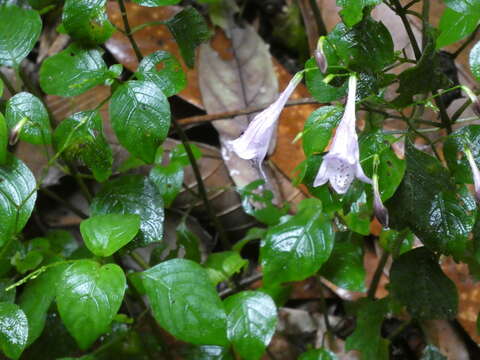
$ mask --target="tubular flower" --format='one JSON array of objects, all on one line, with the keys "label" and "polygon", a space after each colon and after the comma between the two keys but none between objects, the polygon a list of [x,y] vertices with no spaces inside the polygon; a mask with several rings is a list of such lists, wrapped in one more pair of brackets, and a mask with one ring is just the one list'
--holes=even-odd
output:
[{"label": "tubular flower", "polygon": [[318,173],[314,181],[313,187],[321,186],[329,181],[334,190],[340,194],[346,193],[355,178],[372,185],[372,181],[364,173],[360,165],[358,139],[355,128],[356,119],[355,112],[356,84],[356,78],[353,74],[349,79],[349,85],[347,101],[344,113],[339,125],[336,130],[329,152],[324,158]]},{"label": "tubular flower", "polygon": [[465,92],[472,102],[472,109],[476,116],[480,117],[480,100],[471,89],[466,86],[462,85],[462,90]]},{"label": "tubular flower", "polygon": [[374,156],[374,173],[372,177],[373,183],[373,201],[374,213],[377,220],[381,223],[384,228],[388,228],[389,220],[389,216],[388,211],[382,202],[380,193],[379,189],[378,176],[377,172],[379,161],[379,157],[376,153]]},{"label": "tubular flower", "polygon": [[465,148],[465,153],[467,157],[469,164],[471,168],[474,184],[475,193],[475,197],[478,203],[480,203],[480,172],[476,163],[473,155],[470,149],[471,148]]},{"label": "tubular flower", "polygon": [[328,68],[328,64],[327,59],[323,51],[323,44],[325,37],[321,36],[323,37],[320,37],[318,42],[317,45],[317,49],[314,50],[314,57],[318,67],[322,73],[326,73],[326,72]]},{"label": "tubular flower", "polygon": [[287,101],[297,86],[302,81],[303,74],[298,72],[292,79],[288,85],[275,102],[259,113],[255,116],[244,133],[238,138],[230,142],[233,150],[241,159],[252,160],[258,164],[262,171],[261,165],[268,151],[277,120]]}]

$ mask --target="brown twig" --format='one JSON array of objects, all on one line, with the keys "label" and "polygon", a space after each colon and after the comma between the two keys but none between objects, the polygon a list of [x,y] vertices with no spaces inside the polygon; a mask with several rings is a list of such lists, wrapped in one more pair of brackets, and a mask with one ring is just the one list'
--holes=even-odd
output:
[{"label": "brown twig", "polygon": [[[264,110],[267,107],[272,103],[270,103],[258,106],[250,107],[245,109],[226,112],[214,114],[210,114],[188,117],[186,118],[178,119],[178,123],[183,126],[192,124],[196,124],[209,122],[217,120],[226,119],[230,119],[242,115],[247,115]],[[292,100],[288,102],[285,106],[293,106],[315,104],[319,102],[312,98],[302,98],[300,99]]]}]

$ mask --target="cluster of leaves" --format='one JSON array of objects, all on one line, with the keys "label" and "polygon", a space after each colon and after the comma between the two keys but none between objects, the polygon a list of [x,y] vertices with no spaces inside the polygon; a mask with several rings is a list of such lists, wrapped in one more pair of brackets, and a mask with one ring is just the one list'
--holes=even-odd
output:
[{"label": "cluster of leaves", "polygon": [[[66,0],[63,6],[57,0],[28,0],[29,6],[0,5],[0,65],[20,71],[22,61],[31,53],[42,31],[42,15],[54,9],[62,11],[60,31],[72,38],[70,46],[41,62],[38,84],[45,94],[71,98],[103,84],[112,89],[108,101],[109,122],[121,146],[131,154],[132,159],[113,175],[114,155],[103,131],[103,121],[98,108],[72,114],[52,130],[50,114],[40,94],[30,90],[11,94],[0,114],[0,347],[7,357],[18,360],[26,348],[39,342],[52,314],[58,313],[63,324],[80,349],[87,352],[104,335],[108,339],[82,359],[92,359],[116,342],[133,340],[142,317],[150,311],[159,326],[177,339],[194,345],[191,357],[205,359],[233,359],[231,349],[243,359],[260,359],[274,334],[278,320],[277,307],[283,304],[285,284],[317,275],[348,291],[365,291],[364,240],[371,232],[373,201],[371,185],[355,181],[344,196],[335,195],[327,185],[315,188],[312,184],[344,109],[339,103],[320,107],[306,120],[302,136],[305,155],[298,180],[307,186],[313,198],[303,200],[293,215],[287,206],[273,206],[273,193],[261,190],[261,180],[239,190],[245,211],[265,226],[253,229],[231,249],[223,249],[202,259],[199,238],[189,229],[184,218],[175,233],[183,251],[167,249],[163,241],[165,209],[170,207],[183,186],[184,169],[201,156],[199,149],[186,142],[170,151],[167,164],[163,159],[163,143],[172,127],[169,99],[188,85],[179,60],[165,50],[139,57],[138,69],[127,79],[121,64],[106,65],[102,45],[116,30],[106,16],[106,0]],[[372,18],[369,11],[382,0],[338,0],[342,21],[326,37],[322,47],[329,67],[323,74],[312,57],[305,63],[306,87],[319,103],[337,102],[347,94],[347,74],[356,73],[359,79],[357,104],[369,113],[359,139],[361,164],[367,176],[378,176],[381,199],[389,209],[392,229],[382,231],[378,242],[394,260],[390,273],[389,297],[375,301],[375,283],[367,298],[355,304],[352,311],[357,317],[356,329],[347,337],[346,348],[360,350],[364,359],[388,359],[390,341],[380,335],[385,316],[406,311],[416,320],[454,318],[458,310],[458,297],[454,283],[442,272],[438,257],[446,254],[469,264],[472,273],[480,277],[479,227],[476,203],[466,184],[474,183],[464,149],[468,148],[480,165],[480,125],[470,125],[448,134],[443,145],[444,160],[415,148],[419,115],[427,104],[433,107],[437,90],[454,91],[455,85],[442,71],[438,49],[472,34],[480,19],[479,3],[462,0],[444,0],[447,6],[438,31],[424,26],[425,46],[412,60],[395,51],[391,34],[383,23]],[[32,213],[43,178],[36,179],[26,165],[7,151],[9,139],[32,143],[49,154],[48,168],[57,165],[73,176],[77,165],[84,166],[101,186],[89,203],[89,216],[80,223],[81,242],[65,231],[50,231],[39,237],[24,240],[22,232]],[[210,31],[200,12],[188,6],[164,23],[178,43],[184,63],[193,67],[196,46],[210,37]],[[238,275],[250,262],[241,255],[245,243],[261,238],[259,256],[263,277],[263,288],[239,291]],[[397,136],[383,130],[383,121],[393,114],[409,126]],[[480,42],[470,53],[471,74],[480,82]],[[327,349],[313,349],[301,355],[301,359],[336,359],[336,355]],[[439,106],[442,117],[435,130],[450,130],[455,121]],[[180,0],[135,0],[140,6],[176,5]],[[135,163],[150,165],[148,176],[125,173]],[[139,263],[143,271],[128,270],[120,258],[129,255]],[[137,248],[156,246],[149,264],[138,254]],[[396,0],[383,1],[404,18],[407,10]],[[386,99],[385,88],[399,82],[398,95],[392,100]],[[392,145],[402,139],[405,143],[405,157],[399,158]],[[131,319],[130,299],[146,309]],[[416,64],[397,75],[389,70],[412,61]],[[235,290],[226,298],[217,291],[221,283]],[[437,350],[427,347],[423,358],[433,358]],[[413,235],[425,246],[412,249]],[[422,109],[406,117],[404,108]],[[165,344],[157,344],[162,351],[167,351]]]}]

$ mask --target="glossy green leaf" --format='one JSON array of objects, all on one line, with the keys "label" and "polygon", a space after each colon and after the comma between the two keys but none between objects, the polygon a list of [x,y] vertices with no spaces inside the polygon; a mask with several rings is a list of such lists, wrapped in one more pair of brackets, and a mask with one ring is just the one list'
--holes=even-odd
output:
[{"label": "glossy green leaf", "polygon": [[23,162],[14,157],[9,154],[6,164],[0,167],[0,177],[2,180],[0,183],[0,216],[2,220],[0,223],[0,247],[4,245],[11,237],[22,230],[31,214],[36,200],[36,181],[33,175]]},{"label": "glossy green leaf", "polygon": [[469,125],[461,128],[449,135],[444,145],[444,154],[449,168],[457,183],[469,184],[473,184],[472,171],[465,153],[466,148],[470,149],[477,164],[480,164],[480,125]]},{"label": "glossy green leaf", "polygon": [[22,353],[26,346],[28,337],[28,322],[25,314],[18,305],[7,302],[0,302],[0,348],[6,356],[12,359],[18,359]]},{"label": "glossy green leaf", "polygon": [[361,21],[363,17],[363,11],[365,7],[370,6],[374,6],[380,4],[383,0],[337,0],[337,6],[341,6],[343,10],[339,11],[343,21],[347,26],[351,27]]},{"label": "glossy green leaf", "polygon": [[359,180],[355,180],[341,200],[342,208],[340,214],[345,223],[350,230],[365,236],[370,234],[370,228],[371,218],[373,214],[373,208],[371,198],[367,194],[367,185]]},{"label": "glossy green leaf", "polygon": [[111,123],[119,141],[131,154],[143,160],[148,163],[153,163],[157,149],[165,139],[168,134],[170,123],[170,107],[167,99],[160,88],[150,81],[130,81],[117,88],[112,97],[109,108]]},{"label": "glossy green leaf", "polygon": [[432,345],[427,345],[422,352],[422,356],[419,360],[448,360],[447,357],[442,354],[439,349]]},{"label": "glossy green leaf", "polygon": [[363,263],[363,242],[361,237],[351,232],[335,232],[335,244],[331,255],[327,262],[321,267],[320,274],[338,287],[351,291],[358,291],[362,292],[366,290],[365,285],[366,272]]},{"label": "glossy green leaf", "polygon": [[346,95],[348,82],[345,81],[337,87],[332,84],[327,84],[323,81],[325,77],[318,68],[318,67],[314,58],[310,58],[305,64],[305,69],[306,71],[305,76],[307,88],[311,94],[318,102],[323,103],[330,102],[338,99],[341,97]]},{"label": "glossy green leaf", "polygon": [[47,7],[48,6],[55,4],[59,2],[59,0],[28,0],[28,2],[32,8],[36,9],[37,10],[41,10]]},{"label": "glossy green leaf", "polygon": [[330,351],[326,349],[313,349],[301,354],[298,360],[336,360],[338,359],[336,355]]},{"label": "glossy green leaf", "polygon": [[16,290],[16,288],[11,289],[8,291],[6,291],[6,288],[10,286],[13,282],[9,279],[0,279],[0,302],[11,302],[11,303],[15,302]]},{"label": "glossy green leaf", "polygon": [[88,45],[92,45],[101,44],[107,40],[111,36],[114,31],[113,25],[108,21],[108,17],[106,13],[106,0],[66,0],[63,10],[62,20],[62,24],[67,33],[73,38]]},{"label": "glossy green leaf", "polygon": [[425,247],[420,247],[406,252],[393,262],[390,272],[390,287],[392,295],[408,308],[407,309],[413,317],[420,319],[450,319],[456,316],[458,308],[458,296],[456,286],[443,272],[438,263],[437,257]]},{"label": "glossy green leaf", "polygon": [[228,347],[217,346],[213,345],[205,345],[203,346],[190,346],[185,352],[185,359],[188,360],[234,360],[234,358],[230,351]]},{"label": "glossy green leaf", "polygon": [[62,96],[75,96],[81,94],[94,87],[103,83],[109,76],[108,69],[102,57],[102,52],[100,48],[85,48],[74,42],[64,50],[46,59],[42,64],[40,71],[40,85],[45,93]]},{"label": "glossy green leaf", "polygon": [[476,80],[480,82],[480,41],[475,44],[475,45],[470,52],[469,57],[469,62],[470,68],[472,73],[476,79]]},{"label": "glossy green leaf", "polygon": [[227,335],[235,350],[242,358],[254,360],[260,359],[266,348],[274,335],[278,319],[276,306],[271,297],[264,293],[256,291],[242,291],[224,300],[224,304],[227,315]]},{"label": "glossy green leaf", "polygon": [[3,95],[4,89],[4,84],[1,78],[0,80],[0,97],[4,96]]},{"label": "glossy green leaf", "polygon": [[9,260],[12,264],[20,274],[24,274],[28,271],[35,269],[41,264],[44,258],[40,251],[35,250],[33,251],[29,251],[25,254],[21,254],[18,252]]},{"label": "glossy green leaf", "polygon": [[170,207],[170,206],[180,192],[181,191],[184,177],[184,173],[183,166],[178,162],[173,161],[166,165],[158,165],[152,168],[150,172],[149,177],[152,182],[156,187],[158,191],[162,196],[166,207]]},{"label": "glossy green leaf", "polygon": [[182,0],[133,0],[134,2],[139,4],[140,5],[148,7],[154,7],[161,6],[174,5],[180,2]]},{"label": "glossy green leaf", "polygon": [[197,46],[206,41],[211,37],[211,33],[202,15],[193,7],[187,7],[168,20],[166,24],[176,41],[179,47],[183,58],[188,67],[193,68],[195,61],[195,50]]},{"label": "glossy green leaf", "polygon": [[327,41],[333,48],[336,54],[343,64],[353,71],[362,72],[376,72],[389,65],[394,61],[394,47],[392,38],[387,28],[380,22],[376,22],[372,18],[368,17],[352,28],[348,28],[345,24],[340,23],[327,35]]},{"label": "glossy green leaf", "polygon": [[366,175],[371,179],[373,175],[373,170],[374,154],[378,155],[379,159],[378,172],[379,190],[383,201],[389,199],[395,192],[402,180],[406,169],[406,164],[405,160],[399,159],[393,150],[391,146],[397,139],[393,136],[386,135],[380,130],[362,134],[359,140],[359,144],[361,157],[361,165]]},{"label": "glossy green leaf", "polygon": [[450,180],[450,175],[437,159],[421,151],[417,150],[411,142],[407,140],[406,147],[406,160],[407,166],[403,181],[394,195],[387,203],[393,228],[399,230],[408,226],[423,243],[432,250],[462,258],[468,245],[468,236],[473,227],[475,216],[475,212],[468,198],[467,194],[457,193],[454,185]]},{"label": "glossy green leaf", "polygon": [[260,255],[264,273],[264,279],[266,283],[278,283],[302,280],[316,273],[329,257],[332,250],[334,237],[331,220],[327,214],[323,212],[321,202],[316,199],[307,199],[300,203],[298,213],[277,225],[270,228],[261,244]]},{"label": "glossy green leaf", "polygon": [[130,175],[117,178],[105,184],[95,197],[91,205],[91,216],[114,213],[123,214],[136,214],[141,218],[140,231],[137,237],[137,242],[138,246],[145,246],[153,242],[161,241],[163,234],[163,223],[164,219],[163,200],[153,184],[145,177],[138,175]]},{"label": "glossy green leaf", "polygon": [[67,267],[63,273],[57,288],[56,301],[61,318],[69,332],[75,339],[81,349],[88,349],[101,334],[106,333],[122,302],[126,286],[126,280],[122,269],[117,264],[109,264],[102,266],[95,261],[87,260],[80,260]]},{"label": "glossy green leaf", "polygon": [[[166,51],[157,51],[145,57],[140,63],[135,76],[140,80],[145,80],[153,82],[162,90],[165,96],[169,97],[178,93],[186,87],[187,81],[186,76],[181,66],[181,65],[175,57]],[[161,68],[157,69],[160,64]]]},{"label": "glossy green leaf", "polygon": [[108,257],[130,242],[136,235],[140,228],[140,217],[137,215],[123,214],[112,214],[98,215],[82,221],[80,224],[80,230],[86,246],[93,253],[98,256]]},{"label": "glossy green leaf", "polygon": [[[7,150],[8,142],[8,137],[9,137],[7,124],[6,120],[3,115],[3,114],[0,113],[0,165],[6,164],[8,152]],[[0,99],[1,97],[1,88],[0,90]]]},{"label": "glossy green leaf", "polygon": [[216,285],[221,282],[226,281],[231,278],[231,276],[239,272],[247,265],[248,265],[248,261],[242,258],[238,252],[234,251],[226,251],[222,252],[218,252],[210,254],[207,259],[204,265],[207,269],[208,275],[213,284]]},{"label": "glossy green leaf", "polygon": [[47,111],[41,100],[29,93],[25,92],[21,92],[9,99],[6,106],[6,113],[5,115],[10,132],[18,122],[25,122],[20,131],[20,139],[33,144],[51,144],[51,130],[49,116]]},{"label": "glossy green leaf", "polygon": [[323,106],[311,113],[311,114],[307,119],[304,126],[302,141],[304,153],[309,156],[315,153],[322,153],[330,142],[334,130],[339,123],[343,115],[344,108],[340,106]]},{"label": "glossy green leaf", "polygon": [[53,143],[56,150],[63,153],[72,161],[77,160],[85,164],[92,172],[97,181],[102,182],[108,179],[112,171],[113,158],[112,151],[103,133],[102,119],[98,111],[86,111],[76,113],[61,122],[54,131],[53,138]]},{"label": "glossy green leaf", "polygon": [[361,360],[367,360],[373,359],[378,360],[389,360],[389,341],[385,339],[381,336],[381,329],[384,317],[388,311],[388,299],[376,300],[378,301],[365,300],[360,304],[357,313],[356,327],[354,331],[346,340],[346,350],[357,350],[361,352]]},{"label": "glossy green leaf", "polygon": [[18,66],[23,59],[30,53],[38,39],[42,28],[42,22],[40,16],[36,11],[23,9],[16,6],[5,6],[0,4],[0,34],[2,34],[0,40],[0,65],[4,65],[14,67]]},{"label": "glossy green leaf", "polygon": [[196,263],[186,259],[172,259],[159,264],[143,272],[143,281],[152,309],[154,317],[163,328],[180,340],[199,345],[219,345],[223,346],[227,344],[226,323],[226,315],[222,304],[213,284],[209,280],[206,270]]},{"label": "glossy green leaf", "polygon": [[47,312],[56,294],[56,287],[66,266],[65,264],[49,268],[37,278],[28,282],[21,295],[18,303],[27,316],[29,332],[28,333],[28,344],[31,344],[40,336],[44,329],[47,316]]},{"label": "glossy green leaf", "polygon": [[[399,236],[403,236],[399,232],[390,229],[388,230],[383,229],[380,235],[379,239],[379,243],[382,248],[395,256],[400,255],[412,249],[414,242],[414,237],[411,232],[405,237],[401,244],[399,249],[397,249],[397,245],[396,243]],[[393,253],[398,250],[398,254]]]},{"label": "glossy green leaf", "polygon": [[468,10],[459,12],[455,11],[450,8],[445,8],[444,13],[441,15],[439,28],[441,32],[436,44],[437,48],[440,48],[460,40],[472,33],[475,29],[480,19],[480,4],[474,0],[468,8]]},{"label": "glossy green leaf", "polygon": [[79,246],[76,239],[70,232],[63,230],[51,230],[47,232],[46,237],[50,244],[50,248],[53,252],[61,255],[67,258],[76,250],[77,250]]}]

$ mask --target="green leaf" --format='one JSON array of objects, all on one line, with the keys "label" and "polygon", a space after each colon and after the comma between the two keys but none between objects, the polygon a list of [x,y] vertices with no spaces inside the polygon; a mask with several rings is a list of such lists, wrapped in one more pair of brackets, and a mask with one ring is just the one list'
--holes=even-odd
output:
[{"label": "green leaf", "polygon": [[326,349],[313,349],[301,354],[298,360],[336,360],[338,359],[336,355],[330,351]]},{"label": "green leaf", "polygon": [[363,11],[365,7],[370,6],[374,6],[380,4],[383,0],[337,0],[337,6],[341,6],[343,10],[339,11],[343,21],[347,26],[351,27],[361,21],[363,17]]},{"label": "green leaf", "polygon": [[377,72],[389,65],[394,61],[394,47],[392,38],[387,28],[380,22],[376,22],[372,18],[368,17],[352,28],[348,28],[345,24],[339,23],[327,37],[327,41],[343,64],[353,71],[360,72]]},{"label": "green leaf", "polygon": [[341,198],[342,206],[342,210],[340,214],[342,217],[345,223],[350,230],[365,236],[370,234],[370,226],[373,209],[372,202],[366,191],[366,184],[357,180],[355,180],[350,187],[346,194]]},{"label": "green leaf", "polygon": [[4,6],[0,5],[0,32],[1,36],[0,47],[0,65],[14,67],[18,66],[23,59],[28,55],[33,48],[40,35],[42,27],[42,22],[40,17],[36,11],[23,9],[16,6]]},{"label": "green leaf", "polygon": [[447,357],[442,354],[439,349],[432,345],[427,345],[424,349],[422,353],[422,356],[420,360],[447,360]]},{"label": "green leaf", "polygon": [[[2,165],[6,163],[8,154],[7,148],[8,144],[8,136],[9,138],[8,132],[7,123],[3,115],[0,112],[0,165]],[[0,90],[0,99],[1,97],[1,88]]]},{"label": "green leaf", "polygon": [[428,248],[434,251],[438,251],[444,254],[453,255],[457,258],[462,258],[467,247],[469,234],[473,227],[475,216],[468,197],[457,192],[453,183],[451,183],[449,174],[437,159],[421,151],[417,150],[411,142],[406,141],[406,160],[407,166],[403,181],[394,195],[386,204],[390,212],[391,226],[395,229],[400,230],[408,226]]},{"label": "green leaf", "polygon": [[28,0],[28,2],[32,8],[37,10],[41,10],[47,7],[47,6],[55,4],[59,2],[59,0]]},{"label": "green leaf", "polygon": [[321,267],[320,274],[337,286],[346,290],[363,292],[366,290],[365,283],[366,272],[363,263],[363,245],[361,237],[351,232],[335,232],[335,244],[331,255],[327,262]]},{"label": "green leaf", "polygon": [[136,235],[140,228],[140,218],[138,215],[122,214],[108,214],[106,215],[98,215],[82,221],[80,224],[80,230],[86,246],[91,252],[98,256],[108,257],[130,242]]},{"label": "green leaf", "polygon": [[158,165],[152,168],[150,172],[149,177],[152,182],[156,187],[158,191],[162,196],[166,207],[170,207],[170,206],[180,192],[181,191],[184,177],[184,172],[183,167],[180,163],[175,161],[171,161],[168,165]]},{"label": "green leaf", "polygon": [[14,257],[12,257],[10,261],[15,267],[18,272],[22,274],[26,273],[26,272],[37,268],[42,262],[44,258],[40,251],[33,250],[35,251],[30,251],[24,255],[17,252]]},{"label": "green leaf", "polygon": [[165,6],[170,5],[174,5],[180,2],[182,0],[132,0],[136,3],[143,6],[150,7]]},{"label": "green leaf", "polygon": [[398,254],[395,254],[397,245],[396,244],[398,237],[403,235],[398,232],[394,230],[387,230],[383,229],[380,235],[379,239],[379,243],[382,248],[388,252],[393,254],[393,256],[400,255],[412,249],[414,241],[414,237],[412,233],[409,233],[403,240],[399,250],[398,249]]},{"label": "green leaf", "polygon": [[480,125],[469,125],[461,128],[449,135],[444,145],[444,152],[446,161],[449,168],[457,183],[466,184],[473,184],[472,172],[467,158],[465,152],[466,146],[470,149],[477,164],[480,164]]},{"label": "green leaf", "polygon": [[109,326],[119,309],[122,302],[126,286],[126,280],[122,269],[117,264],[109,264],[102,266],[93,260],[79,260],[65,270],[58,285],[56,299],[59,312],[63,322],[71,335],[75,338],[80,348],[84,350],[91,346],[98,337],[109,330]]},{"label": "green leaf", "polygon": [[309,156],[315,153],[322,153],[329,143],[335,129],[339,123],[343,115],[344,108],[340,106],[323,106],[311,113],[305,122],[302,139],[304,153]]},{"label": "green leaf", "polygon": [[92,201],[91,208],[91,216],[114,213],[123,214],[135,214],[139,215],[141,220],[140,227],[140,231],[137,237],[138,246],[144,246],[161,240],[163,236],[163,228],[164,214],[162,197],[148,179],[140,175],[130,175],[117,178],[105,184]]},{"label": "green leaf", "polygon": [[308,199],[302,201],[299,206],[299,212],[285,221],[270,228],[261,244],[260,256],[264,272],[264,279],[266,283],[279,283],[302,280],[316,273],[329,257],[333,247],[334,236],[331,221],[328,215],[322,212],[321,202],[316,199]]},{"label": "green leaf", "polygon": [[103,133],[102,119],[98,111],[85,111],[76,113],[61,122],[54,131],[53,138],[53,142],[55,149],[59,152],[65,152],[65,155],[71,160],[78,160],[84,163],[92,172],[96,180],[100,182],[107,180],[110,176],[112,171],[113,157],[111,149]]},{"label": "green leaf", "polygon": [[338,99],[341,97],[346,95],[347,90],[348,82],[346,81],[338,87],[328,84],[323,81],[325,77],[319,69],[314,58],[310,58],[305,64],[305,69],[306,71],[305,76],[307,88],[308,90],[315,99],[316,100],[321,103],[325,103],[333,101]]},{"label": "green leaf", "polygon": [[63,230],[51,230],[47,232],[46,237],[50,244],[50,248],[53,252],[61,255],[67,258],[76,250],[77,250],[79,246],[76,239],[70,232]]},{"label": "green leaf", "polygon": [[[175,57],[166,51],[157,51],[147,56],[141,61],[135,74],[139,80],[145,80],[153,82],[162,90],[165,96],[169,97],[178,93],[186,87],[187,81],[186,76],[181,66],[181,65]],[[158,65],[162,65],[160,69],[156,69]]]},{"label": "green leaf", "polygon": [[359,140],[359,144],[361,157],[361,166],[367,176],[371,178],[373,175],[373,168],[374,156],[376,153],[379,157],[378,175],[379,187],[382,200],[385,201],[393,195],[400,184],[403,178],[406,168],[406,164],[405,160],[399,159],[390,145],[397,141],[395,137],[384,134],[382,130],[377,131],[368,133],[363,133]]},{"label": "green leaf", "polygon": [[0,183],[0,217],[2,220],[0,223],[0,247],[4,245],[11,237],[22,230],[31,214],[36,200],[36,181],[33,175],[27,167],[19,160],[9,154],[6,165],[0,166],[0,179],[3,179]]},{"label": "green leaf", "polygon": [[400,302],[405,305],[412,316],[418,319],[451,319],[456,316],[458,308],[458,296],[456,286],[443,272],[438,263],[437,257],[425,247],[420,247],[407,252],[402,255],[393,262],[390,272],[390,287],[392,295]]},{"label": "green leaf", "polygon": [[442,61],[435,49],[435,34],[430,30],[427,34],[427,42],[419,62],[413,67],[408,68],[399,75],[400,84],[397,91],[400,95],[393,101],[394,105],[402,108],[407,106],[413,102],[413,96],[417,94],[429,93],[429,92],[440,89],[446,89],[452,87],[451,82],[446,76],[442,65]]},{"label": "green leaf", "polygon": [[216,285],[223,281],[227,281],[232,276],[240,271],[247,265],[248,265],[248,261],[242,258],[238,252],[234,251],[225,251],[210,254],[207,259],[204,265],[207,269],[208,275],[213,284]]},{"label": "green leaf", "polygon": [[166,24],[178,44],[183,58],[188,67],[193,68],[195,60],[195,50],[197,46],[206,41],[211,37],[211,33],[202,15],[195,9],[189,6],[185,8],[166,22]]},{"label": "green leaf", "polygon": [[162,327],[178,339],[198,345],[219,345],[223,346],[227,344],[226,327],[226,315],[222,304],[214,286],[210,282],[206,270],[196,263],[186,259],[175,259],[166,261],[151,268],[143,273],[143,281],[152,309],[155,318]]},{"label": "green leaf", "polygon": [[178,226],[176,230],[176,236],[177,246],[183,248],[185,252],[184,257],[186,259],[192,260],[197,262],[201,262],[200,240],[193,232],[189,230],[185,222],[183,220]]},{"label": "green leaf", "polygon": [[276,306],[271,297],[264,293],[256,291],[242,291],[224,300],[224,304],[227,315],[227,335],[237,353],[243,358],[254,360],[260,359],[266,348],[270,342],[274,334],[278,319]]},{"label": "green leaf", "polygon": [[157,149],[165,139],[168,134],[170,123],[170,107],[167,99],[160,88],[154,83],[150,81],[129,81],[117,88],[111,99],[109,109],[112,126],[120,143],[133,155],[143,160],[148,163],[153,163]]},{"label": "green leaf", "polygon": [[440,20],[439,28],[441,32],[436,43],[436,47],[440,48],[460,40],[472,33],[475,29],[480,19],[480,3],[473,1],[468,10],[460,12],[455,11],[450,8],[445,8],[444,12],[441,17]]},{"label": "green leaf", "polygon": [[19,299],[18,303],[27,316],[28,322],[28,344],[31,344],[40,336],[44,329],[47,316],[47,312],[56,294],[56,288],[62,274],[67,265],[63,264],[49,268],[43,273],[35,279],[28,282]]},{"label": "green leaf", "polygon": [[47,111],[42,101],[32,94],[25,92],[21,92],[9,99],[6,106],[6,119],[10,132],[18,122],[25,122],[20,131],[20,139],[33,144],[51,144],[51,130],[49,116]]},{"label": "green leaf", "polygon": [[220,346],[208,345],[202,346],[190,346],[189,349],[185,352],[186,360],[235,360],[230,351],[229,348]]},{"label": "green leaf", "polygon": [[108,17],[106,13],[106,0],[66,0],[63,10],[62,20],[62,24],[67,33],[73,38],[87,45],[103,44],[111,36],[115,29],[112,24],[108,21]]},{"label": "green leaf", "polygon": [[388,311],[388,299],[373,301],[364,299],[360,304],[357,314],[356,328],[352,334],[346,339],[346,350],[360,350],[362,360],[368,360],[372,359],[379,360],[389,360],[389,341],[385,339],[381,336],[381,329],[384,317]]},{"label": "green leaf", "polygon": [[470,52],[469,57],[469,63],[471,71],[476,80],[480,82],[480,41],[475,44],[475,45]]},{"label": "green leaf", "polygon": [[44,93],[62,96],[75,96],[83,93],[92,88],[105,82],[109,75],[108,69],[102,57],[102,52],[100,48],[85,48],[74,42],[64,50],[45,60],[40,69],[40,85]]},{"label": "green leaf", "polygon": [[7,302],[0,302],[0,348],[7,357],[14,359],[18,359],[22,353],[26,346],[28,337],[28,325],[27,318],[25,314],[18,305]]},{"label": "green leaf", "polygon": [[15,302],[16,292],[15,288],[11,289],[8,291],[6,291],[6,288],[10,286],[12,284],[12,280],[8,279],[0,279],[0,302],[11,302],[11,303]]}]

